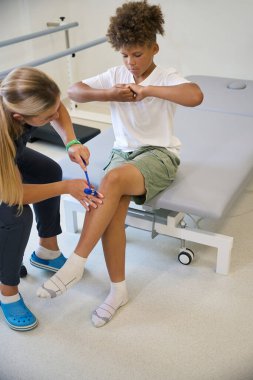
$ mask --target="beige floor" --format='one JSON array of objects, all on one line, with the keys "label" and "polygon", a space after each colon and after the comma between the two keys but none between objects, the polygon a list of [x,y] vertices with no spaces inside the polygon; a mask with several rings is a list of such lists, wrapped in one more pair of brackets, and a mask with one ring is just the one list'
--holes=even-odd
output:
[{"label": "beige floor", "polygon": [[[44,300],[36,297],[36,288],[51,275],[29,265],[29,256],[37,244],[36,230],[34,226],[25,254],[25,262],[29,273],[27,277],[21,281],[20,289],[27,303],[39,319],[39,326],[31,332],[19,333],[9,329],[0,316],[0,380],[130,380],[253,380],[253,298],[252,294],[253,274],[253,180],[241,195],[225,220],[219,222],[202,220],[199,227],[234,236],[231,271],[228,276],[216,275],[215,270],[216,253],[214,249],[195,244],[190,245],[196,253],[196,258],[190,266],[183,266],[177,260],[179,244],[177,240],[158,235],[153,241],[147,232],[127,228],[127,249],[126,270],[130,301],[126,306],[122,308],[108,325],[100,329],[94,328],[90,321],[90,313],[106,296],[109,284],[100,243],[95,248],[87,263],[84,279],[66,294],[54,300]],[[64,232],[60,237],[60,247],[67,257],[74,248],[79,235]],[[33,147],[49,154],[57,160],[65,154],[64,149],[41,143],[34,143]],[[62,209],[62,226],[65,231],[65,217]],[[80,214],[79,223],[81,228],[82,217]]]}]

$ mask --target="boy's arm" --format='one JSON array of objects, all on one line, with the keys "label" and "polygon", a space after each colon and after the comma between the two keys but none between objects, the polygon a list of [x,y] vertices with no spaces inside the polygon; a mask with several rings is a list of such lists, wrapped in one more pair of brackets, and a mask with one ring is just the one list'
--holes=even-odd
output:
[{"label": "boy's arm", "polygon": [[107,89],[97,89],[93,88],[82,82],[77,82],[71,86],[68,90],[68,94],[71,99],[77,102],[81,103],[93,101],[110,101],[127,102],[134,101],[135,95],[131,89],[129,85],[119,84]]},{"label": "boy's arm", "polygon": [[130,84],[130,88],[136,95],[135,101],[141,100],[147,97],[155,97],[163,99],[185,106],[193,107],[199,105],[203,100],[203,94],[201,90],[197,84],[193,83],[184,83],[179,85],[169,86],[142,86],[134,84]]}]

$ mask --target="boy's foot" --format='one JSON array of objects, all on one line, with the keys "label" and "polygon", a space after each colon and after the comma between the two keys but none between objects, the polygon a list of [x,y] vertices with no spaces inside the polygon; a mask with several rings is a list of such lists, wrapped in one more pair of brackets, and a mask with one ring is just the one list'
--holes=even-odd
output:
[{"label": "boy's foot", "polygon": [[81,257],[74,253],[68,258],[68,259],[62,268],[53,276],[40,287],[37,292],[37,296],[43,298],[54,298],[64,293],[65,292],[82,278],[84,270],[84,265],[87,259]]},{"label": "boy's foot", "polygon": [[101,327],[108,323],[112,319],[116,312],[121,306],[125,305],[128,301],[128,296],[125,281],[117,283],[111,283],[111,290],[108,296],[104,302],[97,309],[93,311],[92,316],[92,322],[95,327]]}]

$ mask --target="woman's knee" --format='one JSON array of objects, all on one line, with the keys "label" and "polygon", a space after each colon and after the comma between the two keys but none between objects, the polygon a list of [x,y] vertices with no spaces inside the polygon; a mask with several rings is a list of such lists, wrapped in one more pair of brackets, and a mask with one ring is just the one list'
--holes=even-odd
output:
[{"label": "woman's knee", "polygon": [[62,169],[60,165],[57,162],[53,161],[48,168],[47,172],[47,176],[48,182],[57,182],[62,180]]},{"label": "woman's knee", "polygon": [[33,213],[30,206],[28,205],[24,205],[23,208],[22,212],[19,216],[18,214],[18,218],[21,217],[20,222],[22,223],[26,223],[26,225],[31,227],[33,222]]},{"label": "woman's knee", "polygon": [[29,238],[32,226],[33,220],[33,214],[31,209],[29,205],[24,205],[22,212],[19,212],[18,207],[13,207],[8,206],[8,209],[3,209],[1,204],[1,211],[0,226],[0,251],[2,258],[6,254],[9,259],[13,255],[13,262],[16,262],[16,260],[22,260],[23,255],[25,247]]}]

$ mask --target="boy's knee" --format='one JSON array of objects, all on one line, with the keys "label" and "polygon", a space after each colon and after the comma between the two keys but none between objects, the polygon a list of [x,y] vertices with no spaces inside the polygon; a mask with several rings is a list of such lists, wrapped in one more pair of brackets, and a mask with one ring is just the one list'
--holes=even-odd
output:
[{"label": "boy's knee", "polygon": [[107,172],[107,173],[103,179],[102,183],[103,187],[111,189],[112,188],[118,188],[121,182],[121,179],[122,175],[120,170],[117,169],[119,168],[114,168]]}]

